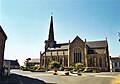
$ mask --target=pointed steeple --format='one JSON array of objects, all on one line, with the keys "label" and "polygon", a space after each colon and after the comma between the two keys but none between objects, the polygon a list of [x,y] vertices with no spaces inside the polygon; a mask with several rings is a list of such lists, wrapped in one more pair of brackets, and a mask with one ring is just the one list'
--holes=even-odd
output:
[{"label": "pointed steeple", "polygon": [[54,39],[54,35],[53,22],[53,16],[51,16],[50,25],[48,37],[48,40],[45,40],[45,49],[46,51],[48,47],[53,48],[55,47],[56,41]]},{"label": "pointed steeple", "polygon": [[50,26],[48,38],[48,41],[54,41],[54,35],[53,22],[53,16],[51,16]]}]

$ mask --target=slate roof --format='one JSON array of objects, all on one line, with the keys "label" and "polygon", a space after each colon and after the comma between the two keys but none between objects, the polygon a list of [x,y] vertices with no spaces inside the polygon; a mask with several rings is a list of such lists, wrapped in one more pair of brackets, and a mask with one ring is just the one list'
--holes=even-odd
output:
[{"label": "slate roof", "polygon": [[86,43],[88,47],[88,54],[105,54],[106,53],[106,49],[105,49],[107,46],[107,41],[105,40],[101,41],[96,41],[86,42]]},{"label": "slate roof", "polygon": [[61,50],[68,49],[68,44],[70,43],[58,43],[60,44],[56,44],[54,48],[49,48],[46,50]]},{"label": "slate roof", "polygon": [[7,36],[1,26],[0,24],[0,31],[5,38],[7,39]]},{"label": "slate roof", "polygon": [[19,61],[13,60],[3,60],[6,61],[10,61],[10,64],[13,66],[19,66],[21,65],[17,62]]},{"label": "slate roof", "polygon": [[105,40],[101,41],[96,41],[86,42],[87,45],[91,48],[103,48],[107,46],[107,41]]}]

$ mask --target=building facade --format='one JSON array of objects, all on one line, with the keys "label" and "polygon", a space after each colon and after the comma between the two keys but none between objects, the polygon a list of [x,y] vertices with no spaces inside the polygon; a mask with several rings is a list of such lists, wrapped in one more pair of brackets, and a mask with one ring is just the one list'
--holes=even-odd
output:
[{"label": "building facade", "polygon": [[[38,58],[32,58],[28,61],[27,66],[33,67],[34,66],[40,66],[40,59]],[[25,64],[24,65],[26,66],[26,62],[24,62]]]},{"label": "building facade", "polygon": [[97,41],[90,41],[92,42],[86,41],[86,38],[84,41],[78,36],[76,36],[74,40],[70,42],[69,40],[68,43],[57,43],[54,38],[53,20],[53,16],[51,16],[50,27],[49,31],[48,40],[45,40],[45,50],[42,54],[41,52],[40,65],[40,66],[44,68],[49,68],[49,65],[51,61],[57,61],[61,64],[59,65],[66,67],[75,66],[75,64],[79,62],[82,63],[83,63],[84,67],[100,67],[102,71],[109,71],[109,57],[108,44],[107,40]]},{"label": "building facade", "polygon": [[110,58],[111,64],[112,73],[113,72],[120,72],[120,56],[118,57],[112,57]]},{"label": "building facade", "polygon": [[3,66],[4,54],[5,44],[7,37],[1,26],[0,27],[0,76],[4,75],[3,74]]},{"label": "building facade", "polygon": [[7,69],[7,63],[10,62],[10,69],[20,69],[20,63],[19,65],[18,60],[4,60],[3,64]]}]

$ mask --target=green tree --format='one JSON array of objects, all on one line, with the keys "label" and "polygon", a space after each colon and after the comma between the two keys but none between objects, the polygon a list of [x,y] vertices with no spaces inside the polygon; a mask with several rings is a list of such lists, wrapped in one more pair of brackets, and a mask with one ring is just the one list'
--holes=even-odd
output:
[{"label": "green tree", "polygon": [[24,63],[25,63],[26,67],[26,68],[30,67],[29,62],[31,59],[32,58],[27,58]]},{"label": "green tree", "polygon": [[56,61],[53,61],[50,63],[51,69],[57,70],[56,69],[60,68],[60,63]]},{"label": "green tree", "polygon": [[75,65],[77,70],[81,69],[83,66],[83,64],[81,63],[76,63]]}]

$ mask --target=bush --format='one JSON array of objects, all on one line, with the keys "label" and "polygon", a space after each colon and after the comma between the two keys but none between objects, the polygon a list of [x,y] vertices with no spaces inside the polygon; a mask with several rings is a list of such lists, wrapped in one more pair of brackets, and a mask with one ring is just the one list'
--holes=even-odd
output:
[{"label": "bush", "polygon": [[53,61],[50,63],[51,69],[56,69],[60,67],[60,66],[59,62],[55,61]]},{"label": "bush", "polygon": [[75,65],[77,70],[81,69],[83,66],[83,64],[81,63],[76,63]]}]

